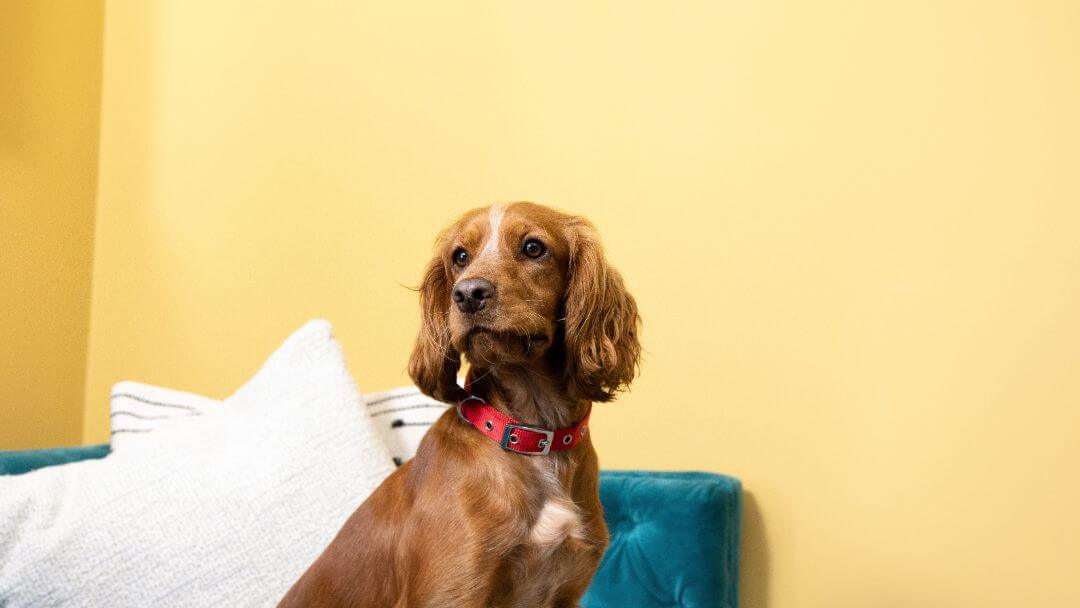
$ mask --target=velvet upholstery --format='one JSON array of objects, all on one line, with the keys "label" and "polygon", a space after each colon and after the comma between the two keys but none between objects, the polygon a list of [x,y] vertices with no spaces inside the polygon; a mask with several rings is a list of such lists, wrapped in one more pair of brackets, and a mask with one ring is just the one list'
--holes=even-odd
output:
[{"label": "velvet upholstery", "polygon": [[653,608],[666,607],[709,608],[733,608],[737,606],[739,547],[741,512],[741,484],[737,479],[709,473],[686,472],[602,471],[600,492],[611,541],[597,574],[583,601],[585,608]]},{"label": "velvet upholstery", "polygon": [[[602,471],[600,492],[611,541],[597,574],[583,601],[584,608],[737,608],[738,574],[741,507],[741,485],[737,479],[710,473],[688,472]],[[20,474],[37,468],[85,459],[102,458],[109,453],[109,445],[16,452],[0,452],[0,474]]]},{"label": "velvet upholstery", "polygon": [[102,445],[69,447],[34,450],[16,451],[0,451],[0,475],[16,475],[47,466],[57,465],[82,460],[104,458],[110,451],[110,447],[107,443]]}]

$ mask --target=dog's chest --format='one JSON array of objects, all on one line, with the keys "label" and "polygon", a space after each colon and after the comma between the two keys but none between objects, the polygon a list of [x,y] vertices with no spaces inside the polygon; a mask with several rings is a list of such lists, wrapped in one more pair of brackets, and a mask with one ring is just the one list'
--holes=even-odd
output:
[{"label": "dog's chest", "polygon": [[564,487],[558,481],[557,470],[542,461],[538,461],[535,468],[539,473],[540,485],[547,489],[545,498],[528,531],[526,543],[545,552],[555,548],[570,539],[582,539],[584,534],[582,512],[569,497]]},{"label": "dog's chest", "polygon": [[529,531],[528,538],[528,543],[542,550],[551,550],[571,538],[580,540],[583,536],[581,513],[568,499],[562,497],[548,498],[544,504]]},{"label": "dog's chest", "polygon": [[589,501],[576,502],[567,490],[574,485],[567,482],[550,461],[533,461],[535,468],[525,472],[522,486],[530,489],[532,496],[518,503],[531,504],[529,511],[506,523],[513,532],[502,537],[512,542],[501,551],[502,562],[493,568],[502,573],[493,595],[484,605],[493,608],[531,606],[546,607],[568,605],[565,599],[574,596],[576,589],[582,589],[592,575],[606,539],[599,514],[586,511]]}]

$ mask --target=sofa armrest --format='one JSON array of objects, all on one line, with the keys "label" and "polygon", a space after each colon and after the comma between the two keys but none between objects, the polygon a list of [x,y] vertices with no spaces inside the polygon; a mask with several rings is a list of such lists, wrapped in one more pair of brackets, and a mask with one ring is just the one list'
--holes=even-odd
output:
[{"label": "sofa armrest", "polygon": [[25,473],[39,468],[83,460],[103,458],[110,453],[110,447],[107,443],[100,445],[18,451],[0,451],[0,475],[15,475]]},{"label": "sofa armrest", "polygon": [[741,513],[741,485],[738,479],[709,473],[680,472],[605,471],[601,473],[600,492],[611,540],[598,572],[583,601],[586,608],[643,608],[680,606],[691,608],[736,608],[738,604],[738,574]]}]

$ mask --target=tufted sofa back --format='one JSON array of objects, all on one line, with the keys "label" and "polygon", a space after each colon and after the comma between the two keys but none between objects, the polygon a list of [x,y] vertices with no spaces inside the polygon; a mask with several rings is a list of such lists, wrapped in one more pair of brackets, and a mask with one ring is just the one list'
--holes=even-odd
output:
[{"label": "tufted sofa back", "polygon": [[741,508],[741,483],[736,479],[716,474],[693,472],[603,471],[601,475],[600,492],[611,541],[597,574],[583,601],[585,608],[645,608],[674,607],[697,608],[736,608],[738,604],[738,575]]}]

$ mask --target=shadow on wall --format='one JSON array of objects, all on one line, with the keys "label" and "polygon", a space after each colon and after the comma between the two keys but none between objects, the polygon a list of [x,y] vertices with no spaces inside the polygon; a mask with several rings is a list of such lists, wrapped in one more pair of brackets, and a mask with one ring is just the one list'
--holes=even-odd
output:
[{"label": "shadow on wall", "polygon": [[0,113],[0,144],[7,155],[22,152],[23,144],[30,136],[29,122],[33,108],[27,88],[33,84],[33,66],[31,62],[23,60],[25,55],[22,51],[31,47],[32,36],[35,30],[33,10],[29,3],[11,3],[4,6],[3,26],[0,30],[0,69],[6,74],[4,86],[0,88],[0,105],[3,109]]},{"label": "shadow on wall", "polygon": [[740,606],[744,608],[766,608],[770,607],[769,590],[769,554],[765,528],[760,508],[755,496],[744,489],[743,498],[742,533],[740,555]]},{"label": "shadow on wall", "polygon": [[81,2],[0,2],[0,143],[0,404],[0,449],[27,449],[80,444],[86,360],[97,166],[103,5],[100,0]]},{"label": "shadow on wall", "polygon": [[[133,217],[151,213],[148,203],[155,200],[151,179],[151,172],[157,157],[152,138],[155,111],[158,107],[156,64],[159,60],[158,4],[153,2],[126,3],[123,10],[110,11],[106,18],[106,25],[126,34],[119,39],[107,40],[103,51],[102,104],[98,193],[108,195],[111,213],[97,215],[97,233],[115,234],[110,224],[123,214]],[[122,378],[109,377],[104,385],[91,383],[96,367],[94,321],[91,317],[88,342],[88,357],[82,426],[82,440],[88,444],[109,440],[108,397],[112,383]],[[94,247],[93,258],[96,276],[103,259],[126,255],[127,243],[109,243],[97,241]],[[91,301],[100,300],[100,290],[107,289],[110,283],[99,277],[92,285]],[[125,314],[138,309],[139,302],[133,301]],[[137,238],[153,239],[152,233]],[[153,225],[146,221],[140,221],[141,226]],[[97,348],[98,357],[104,353]]]}]

